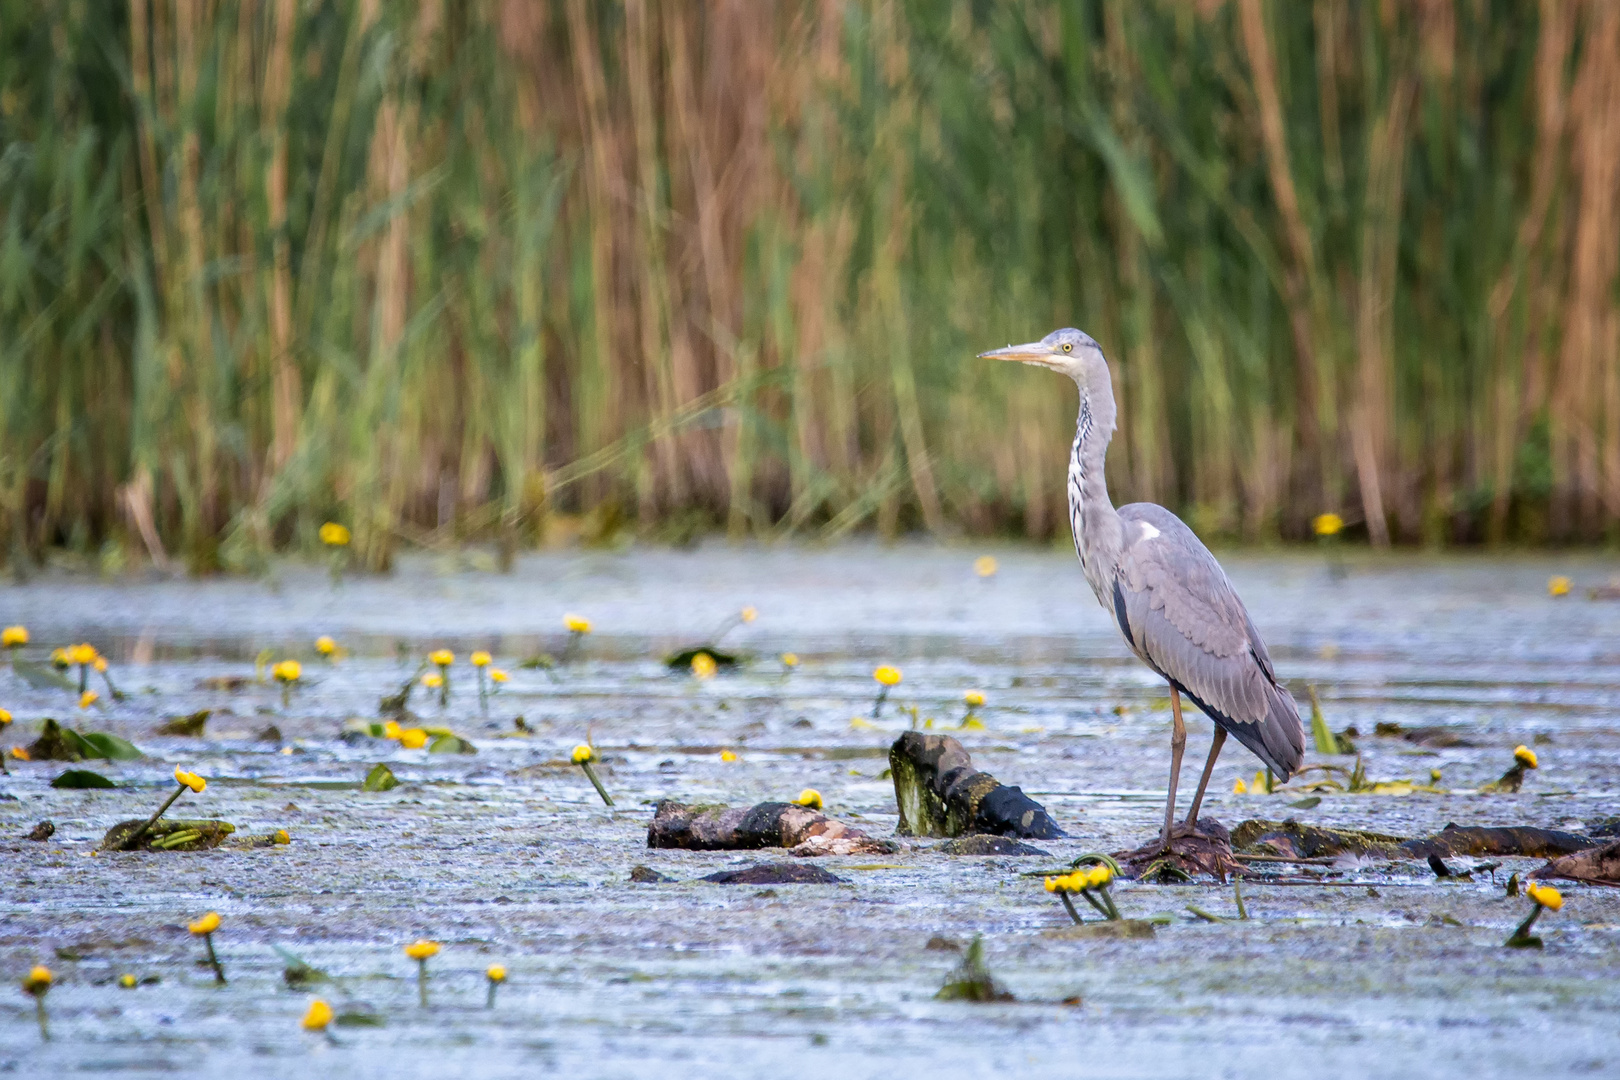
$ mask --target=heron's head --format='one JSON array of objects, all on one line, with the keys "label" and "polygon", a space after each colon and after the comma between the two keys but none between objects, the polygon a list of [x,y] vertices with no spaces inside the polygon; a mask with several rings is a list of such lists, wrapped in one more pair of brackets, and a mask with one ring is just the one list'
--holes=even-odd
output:
[{"label": "heron's head", "polygon": [[1054,331],[1038,341],[1020,345],[1013,345],[979,354],[981,358],[1015,361],[1048,368],[1068,375],[1083,386],[1093,384],[1097,379],[1108,380],[1108,370],[1101,350],[1096,341],[1083,332],[1071,327]]}]

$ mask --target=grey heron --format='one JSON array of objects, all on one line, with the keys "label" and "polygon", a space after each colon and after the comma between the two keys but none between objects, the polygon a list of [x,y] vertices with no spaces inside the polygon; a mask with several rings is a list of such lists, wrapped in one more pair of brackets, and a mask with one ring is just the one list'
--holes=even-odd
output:
[{"label": "grey heron", "polygon": [[1264,642],[1217,560],[1187,525],[1168,510],[1152,503],[1134,503],[1115,509],[1108,495],[1104,470],[1106,452],[1115,427],[1116,409],[1109,367],[1097,342],[1081,331],[1065,327],[1036,342],[980,353],[981,358],[1015,361],[1056,370],[1073,378],[1079,389],[1078,423],[1068,466],[1067,492],[1074,543],[1084,574],[1100,604],[1111,614],[1131,651],[1169,683],[1173,718],[1170,776],[1162,842],[1167,850],[1172,840],[1178,784],[1186,738],[1180,699],[1184,694],[1215,723],[1213,742],[1185,824],[1194,830],[1202,799],[1227,734],[1233,735],[1285,781],[1300,767],[1304,750],[1304,733],[1295,701],[1278,680]]}]

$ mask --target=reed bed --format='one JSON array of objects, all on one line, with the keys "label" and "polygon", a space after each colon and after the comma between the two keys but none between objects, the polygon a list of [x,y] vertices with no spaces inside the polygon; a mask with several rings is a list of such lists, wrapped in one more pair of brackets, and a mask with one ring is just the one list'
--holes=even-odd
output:
[{"label": "reed bed", "polygon": [[1575,541],[1613,537],[1620,513],[1620,5],[1598,2],[1076,2],[505,0],[203,0],[51,5],[0,0],[0,536],[14,569],[61,545],[116,567],[131,559],[250,571],[277,549],[316,549],[323,521],[348,523],[361,564],[384,569],[400,545],[495,540],[503,555],[559,535],[834,537],[859,529],[1054,536],[1065,531],[1062,476],[1073,405],[1049,383],[972,360],[973,352],[1073,324],[1096,335],[1115,362],[1123,427],[1109,465],[1118,498],[1164,501],[1210,538],[1299,539],[1329,510],[1374,544]]}]

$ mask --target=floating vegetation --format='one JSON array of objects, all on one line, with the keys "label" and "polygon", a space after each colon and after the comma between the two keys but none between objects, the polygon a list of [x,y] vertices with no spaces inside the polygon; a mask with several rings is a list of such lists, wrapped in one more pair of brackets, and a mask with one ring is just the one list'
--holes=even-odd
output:
[{"label": "floating vegetation", "polygon": [[368,792],[383,792],[391,790],[399,785],[399,781],[386,763],[377,763],[368,772],[361,785],[361,790]]},{"label": "floating vegetation", "polygon": [[1064,875],[1047,877],[1044,883],[1046,891],[1056,894],[1074,923],[1078,925],[1084,923],[1070,896],[1079,895],[1108,920],[1118,920],[1120,915],[1109,891],[1109,885],[1120,872],[1120,867],[1111,857],[1097,852],[1078,857],[1073,864],[1075,869]]},{"label": "floating vegetation", "polygon": [[282,976],[285,984],[289,989],[303,989],[318,983],[330,982],[331,978],[328,973],[309,964],[298,955],[279,945],[272,944],[272,948],[283,961],[284,965]]},{"label": "floating vegetation", "polygon": [[871,714],[873,719],[877,719],[891,689],[902,682],[903,676],[899,668],[886,664],[878,667],[873,671],[872,677],[879,684],[880,689]]},{"label": "floating vegetation", "polygon": [[439,943],[426,939],[420,939],[404,947],[405,954],[418,963],[417,979],[419,992],[419,1003],[422,1008],[428,1007],[427,972],[427,960],[440,953],[441,947]]},{"label": "floating vegetation", "polygon": [[1514,749],[1514,764],[1497,780],[1485,785],[1479,790],[1483,793],[1517,793],[1521,789],[1527,771],[1538,769],[1539,765],[1536,753],[1528,747],[1521,744]]},{"label": "floating vegetation", "polygon": [[[736,666],[741,658],[736,654],[718,648],[719,641],[737,626],[752,623],[757,617],[757,610],[751,606],[747,606],[723,619],[705,641],[679,649],[667,655],[664,659],[666,666],[675,671],[689,669],[700,678],[706,678],[713,674],[714,668],[721,667],[728,668]],[[708,675],[699,674],[697,657],[706,655],[711,665]]]},{"label": "floating vegetation", "polygon": [[1541,937],[1529,933],[1544,911],[1559,911],[1563,905],[1563,898],[1556,888],[1531,881],[1524,891],[1533,903],[1528,915],[1517,927],[1504,944],[1511,948],[1543,948]]},{"label": "floating vegetation", "polygon": [[1319,702],[1315,684],[1307,686],[1311,707],[1311,730],[1315,752],[1321,754],[1346,755],[1356,754],[1357,750],[1348,733],[1336,734],[1329,729]]},{"label": "floating vegetation", "polygon": [[611,807],[615,804],[596,774],[592,764],[598,759],[593,748],[588,744],[579,744],[572,752],[571,759],[573,763],[579,765],[602,799],[605,805]]},{"label": "floating vegetation", "polygon": [[217,912],[210,911],[202,917],[188,925],[188,931],[195,937],[201,937],[205,943],[207,960],[212,968],[216,984],[221,985],[226,984],[226,978],[216,952],[212,938],[214,932],[218,930],[222,920]]},{"label": "floating vegetation", "polygon": [[117,786],[108,778],[91,770],[71,769],[65,771],[52,780],[50,787],[57,789],[111,789]]},{"label": "floating vegetation", "polygon": [[50,1037],[45,1002],[46,996],[53,984],[53,976],[49,969],[42,965],[35,965],[21,983],[22,992],[34,999],[37,1021],[42,1041],[49,1041]]},{"label": "floating vegetation", "polygon": [[487,991],[486,1008],[493,1009],[495,1005],[497,989],[508,978],[505,966],[497,963],[489,966],[486,970],[485,975],[488,987]]},{"label": "floating vegetation", "polygon": [[188,737],[202,737],[205,732],[205,726],[212,713],[212,709],[203,709],[186,716],[170,720],[157,728],[154,734]]},{"label": "floating vegetation", "polygon": [[56,720],[48,718],[43,721],[41,735],[26,748],[26,757],[22,760],[47,761],[111,760],[116,761],[136,760],[143,757],[142,753],[125,739],[102,732],[81,732],[61,726]]},{"label": "floating vegetation", "polygon": [[982,937],[976,934],[958,965],[948,976],[934,998],[945,1001],[962,1001],[979,1003],[1016,1000],[1013,995],[996,982],[985,963]]},{"label": "floating vegetation", "polygon": [[[155,827],[162,816],[182,794],[188,790],[199,794],[206,789],[206,781],[198,775],[183,770],[177,766],[173,774],[178,787],[161,806],[143,823],[124,822],[114,826],[104,837],[102,849],[112,851],[131,850],[141,843],[146,836]],[[131,831],[121,831],[124,827],[133,824],[137,826]]]}]

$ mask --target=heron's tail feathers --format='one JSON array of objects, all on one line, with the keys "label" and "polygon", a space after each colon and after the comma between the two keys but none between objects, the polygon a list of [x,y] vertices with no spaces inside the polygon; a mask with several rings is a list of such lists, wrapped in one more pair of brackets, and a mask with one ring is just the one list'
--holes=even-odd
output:
[{"label": "heron's tail feathers", "polygon": [[1240,733],[1235,732],[1243,743],[1273,770],[1279,781],[1286,782],[1303,764],[1305,743],[1304,730],[1298,709],[1290,693],[1280,685],[1268,684],[1268,714],[1258,725],[1242,725],[1248,731]]}]

